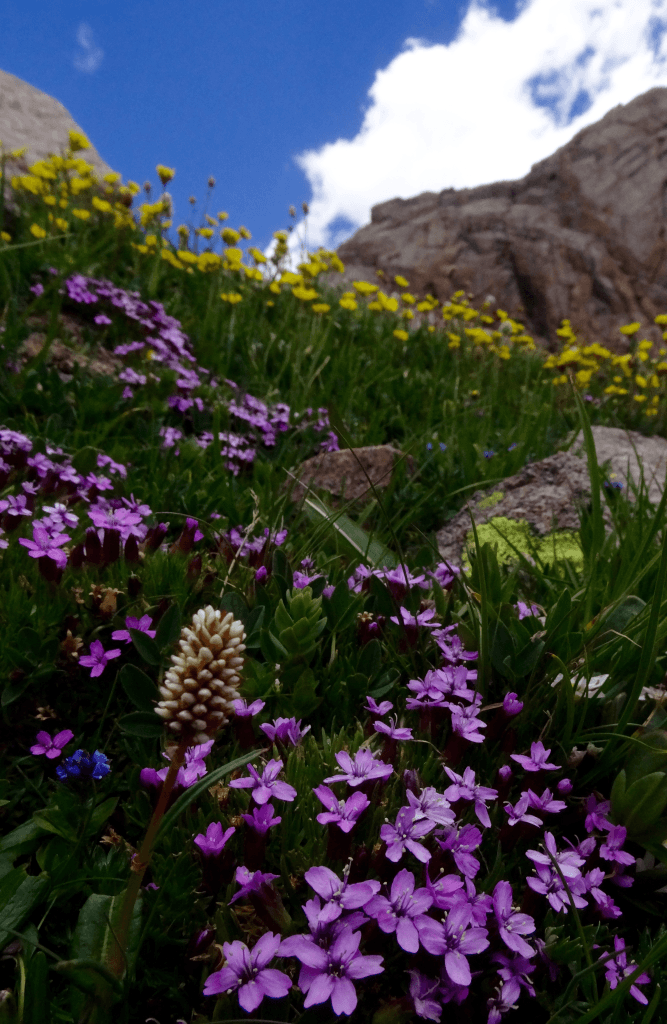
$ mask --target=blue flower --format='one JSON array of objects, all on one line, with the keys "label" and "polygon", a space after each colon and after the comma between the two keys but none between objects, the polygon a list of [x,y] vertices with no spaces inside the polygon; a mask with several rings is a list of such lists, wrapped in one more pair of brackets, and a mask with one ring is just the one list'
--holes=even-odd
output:
[{"label": "blue flower", "polygon": [[447,446],[445,443],[441,442],[439,444],[441,451],[445,451],[447,447]]},{"label": "blue flower", "polygon": [[426,446],[427,451],[431,451],[433,446],[431,442],[428,442]]},{"label": "blue flower", "polygon": [[98,749],[91,755],[86,750],[78,749],[72,756],[65,759],[61,765],[57,766],[56,773],[59,779],[64,782],[74,779],[85,778],[101,779],[110,772],[110,765],[104,753]]},{"label": "blue flower", "polygon": [[491,450],[484,450],[483,454],[486,459],[490,459],[491,458],[496,454],[495,451]]},{"label": "blue flower", "polygon": [[508,448],[507,450],[510,451],[514,450],[517,446],[517,442],[513,442]]}]

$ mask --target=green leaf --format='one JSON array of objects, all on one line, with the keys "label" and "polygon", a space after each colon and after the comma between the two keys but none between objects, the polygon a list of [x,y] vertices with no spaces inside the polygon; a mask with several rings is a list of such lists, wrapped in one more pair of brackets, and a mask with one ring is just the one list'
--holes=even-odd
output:
[{"label": "green leaf", "polygon": [[26,875],[16,890],[0,909],[0,947],[4,947],[11,937],[11,930],[18,930],[35,907],[45,899],[49,886],[49,878],[44,872],[37,876]]},{"label": "green leaf", "polygon": [[10,684],[4,687],[0,701],[2,707],[8,706],[20,697],[24,691],[32,683],[32,678],[28,675],[26,678]]},{"label": "green leaf", "polygon": [[246,638],[244,642],[247,650],[254,649],[260,647],[260,638],[262,625],[264,620],[265,610],[264,606],[258,605],[250,614],[245,625],[246,634]]},{"label": "green leaf", "polygon": [[166,648],[172,646],[179,639],[181,631],[181,615],[179,607],[176,603],[169,607],[160,620],[157,626],[155,640],[156,645],[161,653]]},{"label": "green leaf", "polygon": [[97,457],[98,453],[97,449],[91,446],[85,446],[78,451],[72,458],[71,462],[77,472],[85,476],[93,472],[97,466]]},{"label": "green leaf", "polygon": [[[114,896],[92,893],[81,909],[72,939],[71,960],[57,966],[66,972],[74,986],[71,997],[72,1010],[78,1020],[91,1000],[95,1007],[95,1022],[101,1024],[112,1024],[114,1017],[111,1009],[118,999],[118,981],[109,975],[107,965],[115,950],[114,933],[117,929],[125,893]],[[128,971],[133,971],[141,927],[142,900],[140,895],[134,907],[127,945]]]},{"label": "green leaf", "polygon": [[156,666],[160,664],[161,656],[159,647],[155,641],[142,631],[134,628],[129,628],[129,632],[133,643],[142,660],[151,665]]},{"label": "green leaf", "polygon": [[156,738],[160,736],[164,733],[164,721],[154,713],[147,711],[136,711],[119,718],[117,723],[121,731],[129,735],[145,738]]},{"label": "green leaf", "polygon": [[38,949],[30,959],[26,980],[22,1024],[40,1024],[51,1019],[48,980],[49,967],[45,953]]},{"label": "green leaf", "polygon": [[94,808],[87,830],[87,836],[95,835],[106,822],[115,809],[118,803],[118,797],[109,797]]},{"label": "green leaf", "polygon": [[375,567],[396,568],[398,561],[396,557],[382,542],[372,539],[368,533],[356,524],[344,513],[334,511],[328,507],[322,499],[313,497],[304,497],[304,504],[309,520],[316,522],[325,521],[333,532],[339,537],[358,555],[367,560]]},{"label": "green leaf", "polygon": [[382,663],[382,647],[378,639],[374,638],[362,647],[357,666],[358,672],[370,679],[374,679],[379,674]]},{"label": "green leaf", "polygon": [[24,844],[35,843],[46,834],[47,830],[33,819],[23,823],[5,836],[0,839],[0,853],[19,848],[22,848]]},{"label": "green leaf", "polygon": [[249,615],[249,611],[247,606],[238,593],[230,590],[225,593],[220,602],[220,610],[225,614],[231,612],[234,618],[239,620],[245,623]]},{"label": "green leaf", "polygon": [[154,706],[159,694],[155,683],[149,676],[136,666],[131,664],[125,664],[119,672],[119,681],[130,700],[142,711],[151,711]]}]

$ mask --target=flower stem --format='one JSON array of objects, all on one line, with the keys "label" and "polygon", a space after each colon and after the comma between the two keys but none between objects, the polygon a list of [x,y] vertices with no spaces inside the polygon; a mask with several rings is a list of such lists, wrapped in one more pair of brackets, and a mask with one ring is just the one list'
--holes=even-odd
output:
[{"label": "flower stem", "polygon": [[173,754],[169,770],[162,787],[159,798],[139,851],[133,858],[131,865],[131,875],[126,889],[118,924],[114,937],[115,941],[108,962],[109,969],[119,979],[124,971],[127,959],[126,953],[129,934],[134,909],[144,875],[149,864],[155,840],[180,768],[184,762],[188,741],[182,740]]}]

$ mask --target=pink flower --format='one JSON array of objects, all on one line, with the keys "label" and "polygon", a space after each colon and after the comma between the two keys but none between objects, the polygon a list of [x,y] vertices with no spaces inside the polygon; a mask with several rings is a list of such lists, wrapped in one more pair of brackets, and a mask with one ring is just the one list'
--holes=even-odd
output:
[{"label": "pink flower", "polygon": [[47,732],[43,731],[38,732],[36,738],[38,742],[30,748],[32,754],[36,756],[45,754],[47,758],[52,759],[56,758],[60,756],[64,747],[70,742],[74,735],[71,730],[62,730],[52,738]]},{"label": "pink flower", "polygon": [[151,616],[145,615],[140,619],[130,616],[126,617],[125,621],[126,629],[122,630],[117,630],[112,633],[112,639],[117,640],[123,640],[127,643],[131,642],[132,638],[129,632],[130,628],[139,630],[151,638],[155,637],[157,631],[148,629],[152,623]]},{"label": "pink flower", "polygon": [[91,677],[95,677],[101,675],[108,661],[121,655],[121,649],[116,649],[105,652],[101,641],[95,639],[90,646],[90,654],[79,657],[79,663],[85,667],[91,667]]}]

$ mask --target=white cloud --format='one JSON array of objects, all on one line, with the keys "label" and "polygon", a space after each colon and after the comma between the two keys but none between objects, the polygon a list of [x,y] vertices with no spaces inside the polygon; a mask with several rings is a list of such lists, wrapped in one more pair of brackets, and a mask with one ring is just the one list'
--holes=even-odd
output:
[{"label": "white cloud", "polygon": [[[333,248],[370,219],[371,206],[383,201],[451,187],[461,188],[523,177],[534,163],[545,158],[619,103],[626,103],[656,85],[667,85],[667,65],[663,34],[667,29],[667,0],[525,0],[514,22],[505,22],[479,0],[472,0],[454,40],[446,45],[410,38],[387,67],[377,71],[360,130],[353,139],[339,139],[295,158],[311,185],[313,195],[308,220],[308,246]],[[291,249],[298,250],[297,235],[303,236],[303,224],[291,235]]]},{"label": "white cloud", "polygon": [[92,29],[85,23],[81,23],[78,28],[77,33],[77,40],[82,51],[74,57],[74,65],[77,70],[88,73],[94,73],[102,62],[104,54],[103,50],[94,44]]}]

